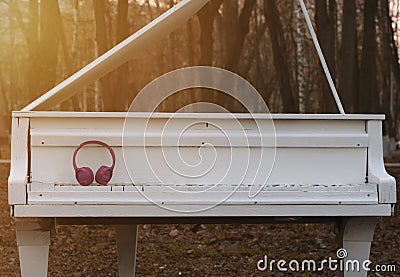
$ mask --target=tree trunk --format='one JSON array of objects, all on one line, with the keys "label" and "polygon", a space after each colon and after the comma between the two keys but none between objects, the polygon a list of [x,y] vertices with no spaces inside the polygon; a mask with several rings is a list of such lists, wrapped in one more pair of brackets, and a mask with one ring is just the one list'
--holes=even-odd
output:
[{"label": "tree trunk", "polygon": [[395,138],[394,109],[394,92],[391,85],[392,81],[392,71],[394,71],[394,67],[398,67],[398,62],[392,63],[391,59],[397,57],[392,55],[391,38],[391,20],[389,12],[389,4],[387,0],[383,1],[381,0],[379,10],[379,20],[380,32],[381,38],[380,38],[382,45],[381,50],[382,59],[381,57],[382,77],[383,109],[386,116],[386,127],[385,133],[389,135],[390,138]]},{"label": "tree trunk", "polygon": [[[333,0],[315,0],[315,18],[317,29],[317,33],[320,44],[333,79],[335,81],[336,70],[335,69],[335,25],[336,2]],[[334,99],[331,92],[329,85],[324,74],[322,70],[320,72],[320,81],[322,85],[322,93],[324,100],[324,112],[336,112],[337,110]]]},{"label": "tree trunk", "polygon": [[[389,6],[388,2],[382,0],[381,4],[383,13],[386,14],[388,20],[386,21],[388,33],[388,37],[390,41],[390,53],[391,71],[392,69],[391,76],[391,82],[390,84],[391,88],[392,100],[394,103],[392,104],[393,114],[393,119],[396,121],[400,112],[400,67],[398,49],[397,44],[395,40],[394,29],[390,15]],[[395,130],[399,129],[396,125]],[[399,2],[397,6],[399,8]]]},{"label": "tree trunk", "polygon": [[[175,70],[177,67],[177,52],[176,54],[177,49],[177,45],[176,41],[177,41],[175,32],[172,32],[169,36],[169,61],[170,59],[169,68],[171,70]],[[174,5],[174,0],[169,0],[169,8],[171,9]]]},{"label": "tree trunk", "polygon": [[200,25],[200,58],[199,65],[213,65],[213,28],[215,16],[219,8],[223,1],[224,0],[212,0],[201,9],[198,13],[198,17]]},{"label": "tree trunk", "polygon": [[195,42],[193,33],[194,31],[193,23],[193,19],[189,19],[187,22],[187,36],[188,46],[187,44],[188,50],[188,62],[189,66],[193,66],[195,63]]},{"label": "tree trunk", "polygon": [[222,8],[222,45],[222,49],[223,61],[228,61],[228,54],[232,45],[232,41],[236,34],[238,17],[238,1],[234,1],[228,0],[230,1],[224,1]]},{"label": "tree trunk", "polygon": [[[124,111],[128,100],[133,100],[133,96],[129,91],[128,81],[129,71],[129,63],[127,62],[120,66],[117,70],[117,76],[116,87],[115,91],[119,96],[114,98],[115,100],[113,104],[113,110]],[[128,15],[128,0],[118,0],[118,4],[117,11],[118,9],[117,20],[117,44],[127,38],[129,34]]]},{"label": "tree trunk", "polygon": [[340,52],[340,60],[339,89],[342,101],[346,111],[350,112],[354,111],[354,91],[356,91],[358,82],[356,73],[358,69],[357,42],[356,17],[356,0],[348,0],[343,2],[343,14],[342,37]]},{"label": "tree trunk", "polygon": [[377,8],[377,0],[365,0],[364,7],[363,37],[362,57],[360,71],[360,81],[359,104],[359,112],[364,113],[377,113],[380,111],[379,102],[379,97],[377,83],[377,66],[376,62],[377,54],[376,31],[375,21]]},{"label": "tree trunk", "polygon": [[2,69],[2,65],[0,65],[0,96],[1,94],[0,103],[0,117],[2,116],[9,115],[12,110],[12,108],[8,99],[6,91],[6,82],[4,81]]},{"label": "tree trunk", "polygon": [[228,57],[226,61],[226,69],[233,71],[237,71],[238,66],[244,43],[245,38],[249,31],[249,22],[252,11],[256,2],[255,0],[245,0],[244,4],[237,22],[234,26],[236,26],[233,38],[231,45],[228,49]]},{"label": "tree trunk", "polygon": [[[71,50],[69,49],[74,47],[69,47],[67,43],[66,34],[62,20],[61,16],[59,19],[61,21],[58,23],[60,27],[60,43],[62,48],[63,54],[63,59],[66,69],[66,75],[69,76],[73,73],[75,69],[74,66],[72,56],[70,51]],[[70,98],[66,100],[61,103],[61,109],[64,110],[69,110],[71,109],[75,111],[79,111],[80,110],[79,99],[76,94]],[[74,14],[74,25],[76,24],[77,20],[76,15],[77,17],[78,10],[76,10]],[[75,8],[78,9],[78,5],[75,5]]]},{"label": "tree trunk", "polygon": [[39,49],[38,44],[39,46],[39,9],[38,0],[30,0],[29,3],[30,18],[28,26],[29,31],[29,35],[27,38],[27,42],[29,49],[29,62],[30,64],[27,78],[28,82],[29,97],[29,101],[33,101],[37,96],[37,91],[38,85],[40,78],[40,70],[38,70],[39,64],[39,52],[38,54]]},{"label": "tree trunk", "polygon": [[[24,35],[29,49],[29,57],[30,63],[27,76],[29,95],[29,101],[31,101],[54,86],[56,81],[57,74],[58,51],[60,27],[58,22],[61,22],[58,1],[42,0],[39,7],[37,0],[30,0],[29,6],[31,12],[28,24],[24,23],[19,9],[16,2],[9,2],[10,10],[14,13]],[[39,35],[39,21],[40,23],[40,38]],[[39,16],[39,9],[40,7],[40,19]]]},{"label": "tree trunk", "polygon": [[40,5],[40,47],[40,56],[41,66],[40,70],[41,74],[39,89],[38,93],[40,94],[52,88],[56,84],[59,39],[60,26],[56,23],[61,23],[58,1],[50,0],[41,0]]},{"label": "tree trunk", "polygon": [[[109,49],[108,42],[106,24],[105,15],[106,11],[105,4],[104,0],[93,0],[94,11],[95,15],[96,29],[96,40],[98,55],[99,56],[105,53]],[[115,98],[116,98],[113,90],[112,89],[112,77],[110,73],[100,79],[101,87],[101,93],[104,105],[104,111],[116,111],[114,104]]]},{"label": "tree trunk", "polygon": [[[200,26],[200,56],[199,65],[208,66],[212,66],[214,61],[213,60],[214,44],[213,33],[214,21],[217,11],[224,0],[212,0],[207,4],[199,11],[197,15],[199,20]],[[219,92],[214,91],[210,94],[216,97],[209,97],[206,99],[209,94],[207,90],[203,88],[195,89],[195,92],[191,99],[186,103],[207,102],[215,102],[213,99],[217,98],[217,92],[219,95]]]},{"label": "tree trunk", "polygon": [[286,56],[287,56],[286,43],[283,33],[283,29],[281,21],[279,15],[275,0],[264,0],[264,12],[269,31],[271,42],[272,43],[273,59],[276,72],[278,79],[283,106],[283,111],[288,113],[293,112],[298,112],[298,108],[295,104],[293,93],[290,80],[291,74]]},{"label": "tree trunk", "polygon": [[295,39],[296,47],[296,63],[298,95],[299,109],[299,113],[306,113],[306,80],[305,72],[308,67],[305,51],[305,40],[306,42],[305,32],[304,17],[301,10],[297,4],[295,12],[296,14],[296,35]]},{"label": "tree trunk", "polygon": [[213,57],[213,26],[214,18],[212,10],[211,11],[212,7],[211,3],[207,3],[199,12],[198,17],[200,25],[200,56],[199,65],[212,65]]}]

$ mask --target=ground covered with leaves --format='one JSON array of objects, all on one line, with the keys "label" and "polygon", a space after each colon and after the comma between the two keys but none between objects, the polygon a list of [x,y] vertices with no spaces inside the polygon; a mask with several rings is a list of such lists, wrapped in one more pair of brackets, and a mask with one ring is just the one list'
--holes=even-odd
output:
[{"label": "ground covered with leaves", "polygon": [[[253,224],[232,225],[215,224],[193,225],[195,224],[171,225],[141,225],[139,231],[139,240],[137,262],[137,276],[301,276],[338,276],[334,273],[329,271],[315,273],[305,272],[295,273],[263,272],[257,271],[257,262],[267,254],[269,259],[299,260],[306,259],[322,260],[329,257],[336,258],[336,244],[333,224]],[[115,229],[111,226],[57,226],[57,234],[52,241],[49,260],[49,276],[118,276],[115,240]],[[18,254],[16,244],[14,223],[9,214],[9,207],[7,203],[7,178],[9,174],[9,166],[0,163],[0,276],[20,276]],[[378,223],[371,251],[371,260],[376,264],[396,264],[397,273],[371,272],[370,276],[400,276],[400,220],[396,208],[396,216],[382,218]],[[400,181],[400,168],[389,170]]]}]

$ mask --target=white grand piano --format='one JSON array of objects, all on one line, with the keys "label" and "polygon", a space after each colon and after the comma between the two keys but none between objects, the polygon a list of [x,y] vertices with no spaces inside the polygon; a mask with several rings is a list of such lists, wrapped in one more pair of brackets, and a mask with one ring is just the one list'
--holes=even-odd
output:
[{"label": "white grand piano", "polygon": [[[296,222],[333,222],[337,224],[338,247],[344,247],[348,253],[346,260],[365,260],[369,258],[370,247],[377,221],[381,216],[391,216],[396,202],[396,182],[385,171],[382,152],[382,115],[338,114],[268,114],[189,113],[111,112],[70,112],[48,111],[52,106],[69,97],[78,89],[97,79],[127,61],[130,53],[157,39],[159,35],[169,33],[205,5],[207,0],[182,0],[179,4],[20,111],[13,112],[12,127],[12,155],[8,191],[12,215],[15,219],[22,276],[46,276],[50,241],[56,224],[116,224],[117,234],[118,258],[120,276],[134,276],[138,223],[229,222],[249,222],[268,223],[276,220]],[[95,140],[108,144],[116,155],[112,179],[104,186],[95,182],[84,186],[78,184],[72,162],[74,152],[82,142]],[[102,165],[111,165],[110,155],[106,148],[98,145],[87,145],[82,148],[76,158],[79,165],[90,167],[94,172]],[[205,174],[184,175],[164,160],[178,162],[185,159],[180,168],[205,162]],[[357,272],[347,271],[340,273],[346,276],[366,276],[366,270]]]}]

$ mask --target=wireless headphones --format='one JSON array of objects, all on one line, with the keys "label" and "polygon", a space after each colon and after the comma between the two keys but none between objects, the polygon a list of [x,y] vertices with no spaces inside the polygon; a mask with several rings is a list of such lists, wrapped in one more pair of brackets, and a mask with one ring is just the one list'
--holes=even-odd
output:
[{"label": "wireless headphones", "polygon": [[[80,185],[85,186],[92,184],[94,179],[95,179],[98,184],[105,185],[111,180],[116,160],[114,151],[109,145],[103,142],[94,140],[92,141],[87,141],[80,144],[78,148],[74,151],[73,158],[73,166],[75,171],[75,175],[76,179]],[[93,171],[88,167],[82,167],[78,168],[76,164],[76,157],[80,149],[84,146],[90,144],[97,144],[106,147],[109,151],[112,157],[113,161],[111,167],[103,165],[98,169],[94,177]]]}]

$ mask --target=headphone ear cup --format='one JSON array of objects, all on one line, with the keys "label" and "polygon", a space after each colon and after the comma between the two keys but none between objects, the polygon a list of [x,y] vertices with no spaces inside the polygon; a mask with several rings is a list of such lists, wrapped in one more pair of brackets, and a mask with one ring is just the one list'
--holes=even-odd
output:
[{"label": "headphone ear cup", "polygon": [[97,171],[95,177],[96,182],[102,185],[106,185],[111,179],[112,177],[113,171],[111,167],[106,166],[102,165]]},{"label": "headphone ear cup", "polygon": [[92,184],[94,179],[93,171],[89,168],[87,167],[77,168],[75,175],[77,180],[80,185],[85,186]]}]

